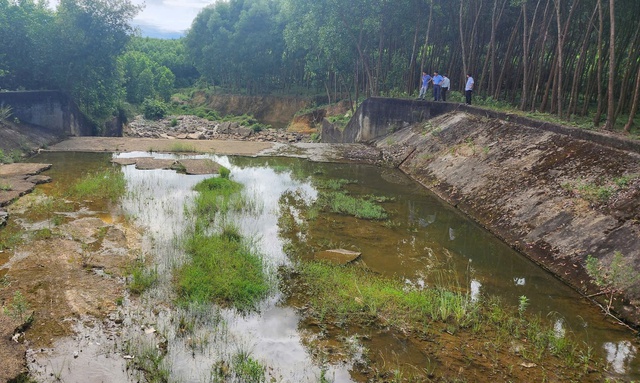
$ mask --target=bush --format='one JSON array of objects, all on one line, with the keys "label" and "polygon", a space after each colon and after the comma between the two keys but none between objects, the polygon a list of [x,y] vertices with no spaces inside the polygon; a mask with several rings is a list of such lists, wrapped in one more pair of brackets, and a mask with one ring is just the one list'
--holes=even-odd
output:
[{"label": "bush", "polygon": [[166,115],[168,110],[167,106],[163,101],[152,99],[146,99],[142,105],[144,118],[151,120],[158,120],[162,118]]}]

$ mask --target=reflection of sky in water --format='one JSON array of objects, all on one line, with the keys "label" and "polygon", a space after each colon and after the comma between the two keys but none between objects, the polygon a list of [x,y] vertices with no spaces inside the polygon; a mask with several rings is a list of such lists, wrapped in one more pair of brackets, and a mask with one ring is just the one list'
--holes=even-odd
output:
[{"label": "reflection of sky in water", "polygon": [[[176,264],[174,258],[180,256],[173,239],[180,236],[191,223],[184,213],[184,208],[197,194],[192,188],[202,180],[213,175],[190,175],[180,174],[172,170],[139,170],[131,165],[122,167],[129,192],[123,201],[123,208],[129,213],[134,215],[138,223],[148,228],[154,240],[154,256],[167,258],[158,260],[157,264],[166,266],[165,271]],[[264,302],[261,313],[237,317],[232,311],[224,310],[230,337],[234,345],[229,352],[248,351],[254,359],[267,364],[279,382],[315,382],[319,380],[320,370],[311,359],[304,346],[298,328],[299,317],[292,308],[283,308],[276,305],[279,297],[275,296]],[[317,193],[310,183],[294,180],[289,171],[281,172],[265,166],[251,167],[241,167],[230,164],[229,158],[211,155],[179,156],[168,154],[133,152],[116,155],[120,158],[151,157],[162,159],[187,158],[209,158],[231,170],[231,179],[244,185],[243,192],[248,200],[254,200],[259,209],[232,217],[244,236],[251,240],[273,266],[285,264],[288,260],[282,250],[283,243],[278,234],[279,199],[286,191],[299,191],[305,198],[316,199]],[[188,380],[192,379],[199,380],[203,377],[203,367],[212,362],[208,359],[218,351],[213,349],[201,355],[192,355],[188,348],[173,345],[168,356],[175,366],[173,372]],[[327,372],[338,382],[351,382],[348,365],[327,366]],[[163,298],[161,289],[157,297]]]},{"label": "reflection of sky in water", "polygon": [[625,340],[616,343],[608,342],[603,345],[607,355],[607,361],[616,373],[625,373],[628,369],[629,363],[635,358],[637,351],[636,347],[632,345],[630,341]]},{"label": "reflection of sky in water", "polygon": [[482,285],[479,281],[475,280],[471,280],[470,287],[470,291],[471,301],[476,301],[479,299]]},{"label": "reflection of sky in water", "polygon": [[[469,288],[470,299],[477,302],[482,294],[503,296],[508,304],[518,305],[519,296],[526,296],[531,303],[526,312],[557,313],[563,318],[554,322],[555,336],[564,336],[565,332],[588,331],[588,337],[594,339],[599,326],[587,327],[582,317],[585,307],[567,287],[557,282],[545,272],[520,256],[511,249],[457,215],[446,211],[442,212],[440,205],[418,196],[407,194],[399,188],[393,188],[399,201],[407,201],[405,212],[409,223],[421,228],[417,231],[399,233],[396,248],[392,249],[402,264],[402,252],[429,259],[441,257],[443,253],[454,255],[454,262],[463,276],[471,269]],[[210,158],[231,170],[231,178],[244,185],[246,199],[255,200],[260,209],[234,218],[244,236],[252,240],[274,267],[288,262],[282,249],[283,243],[278,234],[278,214],[280,197],[287,191],[296,191],[309,200],[316,199],[317,193],[310,182],[294,179],[290,170],[282,171],[282,165],[278,170],[265,166],[266,160],[249,166],[233,165],[229,157],[212,155],[180,156],[164,154],[138,152],[122,154],[118,157],[195,158]],[[128,203],[141,207],[134,215],[157,236],[168,241],[190,224],[184,216],[184,205],[196,195],[191,189],[198,181],[211,176],[188,176],[169,170],[137,170],[131,165],[122,168],[133,192],[124,201],[125,210],[130,211]],[[266,315],[247,318],[240,324],[239,332],[249,334],[238,336],[250,343],[257,356],[273,347],[274,334],[280,334],[282,342],[290,347],[303,349],[298,336],[290,337],[298,331],[291,327],[270,335],[264,333],[280,314],[285,323],[298,321],[284,310],[271,305],[265,308]],[[605,337],[606,345],[607,357],[619,372],[635,368],[635,350],[620,333],[619,337]],[[353,175],[348,172],[340,173],[340,177],[355,178],[364,186],[363,178],[373,183],[370,187],[373,193],[379,193],[375,187],[381,185],[366,173]],[[420,289],[426,285],[421,272],[414,267],[415,275],[406,279],[408,287]],[[178,249],[164,255],[167,267],[172,266],[174,257],[181,257]],[[404,265],[382,264],[399,268],[392,271],[399,273],[408,270]],[[271,363],[279,364],[276,360],[268,355],[261,355]],[[146,191],[136,195],[135,189]],[[574,315],[579,315],[581,320],[575,320]],[[312,363],[307,360],[299,363]]]}]

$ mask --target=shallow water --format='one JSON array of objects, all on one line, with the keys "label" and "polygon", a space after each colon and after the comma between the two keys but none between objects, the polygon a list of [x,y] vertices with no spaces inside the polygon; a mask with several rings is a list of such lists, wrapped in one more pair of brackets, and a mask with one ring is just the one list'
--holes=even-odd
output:
[{"label": "shallow water", "polygon": [[[278,222],[281,196],[286,192],[296,192],[309,202],[317,198],[316,184],[319,180],[344,179],[356,181],[344,187],[354,194],[383,196],[392,199],[383,203],[393,225],[341,216],[322,217],[309,225],[308,238],[315,248],[341,247],[362,252],[361,261],[374,271],[405,280],[407,284],[422,286],[440,283],[453,284],[469,291],[472,297],[482,295],[498,295],[508,304],[517,306],[520,296],[526,296],[530,302],[527,310],[554,319],[558,333],[573,332],[610,363],[614,372],[631,379],[640,379],[640,362],[637,357],[637,344],[630,333],[620,326],[605,320],[600,312],[571,289],[398,171],[354,164],[319,164],[296,159],[219,157],[214,155],[200,155],[195,158],[208,157],[231,169],[232,179],[243,184],[255,207],[252,211],[233,218],[245,237],[251,238],[264,255],[273,276],[277,267],[291,262],[282,249],[288,238],[281,238]],[[297,313],[291,308],[284,306],[277,292],[263,303],[259,314],[240,316],[232,310],[221,310],[211,307],[205,311],[173,310],[172,305],[171,270],[185,260],[179,244],[185,230],[193,224],[185,210],[194,195],[192,187],[206,177],[179,174],[171,170],[138,170],[133,166],[122,166],[129,190],[122,202],[123,212],[146,230],[145,255],[152,258],[162,281],[153,289],[144,294],[139,305],[125,305],[121,314],[129,325],[120,338],[133,345],[132,350],[157,347],[166,341],[167,355],[164,362],[172,377],[181,382],[211,381],[212,371],[223,361],[230,361],[233,353],[246,352],[269,368],[268,374],[280,382],[318,382],[322,371],[337,382],[360,381],[352,372],[352,363],[319,362],[306,344],[317,335],[302,324]],[[111,154],[42,153],[32,161],[54,163],[53,168],[46,173],[59,182],[69,182],[83,171],[95,170],[108,165]],[[382,334],[367,346],[377,347],[410,363],[413,354],[409,344],[390,334]],[[51,366],[59,366],[69,359],[69,348],[59,347],[63,352],[58,355],[54,352],[47,357]],[[110,378],[108,371],[98,371],[104,381],[118,381],[122,376],[122,354]],[[187,336],[175,331],[180,318],[189,318],[196,324]],[[80,381],[91,376],[69,374],[63,375],[65,382]],[[113,155],[119,157],[151,156],[147,153],[138,152]],[[359,341],[354,339],[352,361],[358,358]],[[152,333],[142,330],[141,325],[155,329]],[[176,158],[171,155],[153,155],[162,158]]]}]

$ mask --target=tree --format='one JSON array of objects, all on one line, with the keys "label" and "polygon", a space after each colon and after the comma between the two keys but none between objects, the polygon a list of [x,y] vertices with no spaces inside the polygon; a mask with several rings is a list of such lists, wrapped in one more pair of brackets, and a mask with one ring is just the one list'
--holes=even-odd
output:
[{"label": "tree", "polygon": [[89,115],[98,120],[108,118],[113,114],[124,95],[121,72],[118,70],[117,57],[123,53],[134,30],[129,23],[140,8],[131,4],[128,0],[61,0],[56,12],[55,23],[52,27],[52,35],[57,40],[48,51],[52,80],[58,88],[68,92],[80,107]]}]

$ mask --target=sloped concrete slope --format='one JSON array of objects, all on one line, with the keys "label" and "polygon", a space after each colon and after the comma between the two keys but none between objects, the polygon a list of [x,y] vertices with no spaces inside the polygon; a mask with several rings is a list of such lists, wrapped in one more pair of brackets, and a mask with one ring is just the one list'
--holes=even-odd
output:
[{"label": "sloped concrete slope", "polygon": [[[511,245],[586,295],[598,292],[584,268],[588,255],[598,258],[605,267],[611,264],[616,252],[623,255],[624,267],[640,275],[640,155],[567,135],[529,127],[500,119],[481,117],[459,112],[451,112],[378,139],[374,144],[384,152],[383,156],[428,188],[470,216]],[[614,301],[615,313],[630,323],[639,324],[640,285],[627,284],[623,298]]]}]

